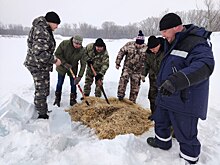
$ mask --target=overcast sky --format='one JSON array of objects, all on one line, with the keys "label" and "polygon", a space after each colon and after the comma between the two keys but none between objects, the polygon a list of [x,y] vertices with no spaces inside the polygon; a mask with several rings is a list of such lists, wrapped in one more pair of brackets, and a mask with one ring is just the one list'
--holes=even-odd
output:
[{"label": "overcast sky", "polygon": [[49,11],[54,11],[60,16],[61,20],[61,24],[66,23],[87,23],[97,27],[101,27],[102,23],[106,21],[110,21],[114,22],[118,25],[127,25],[130,23],[140,22],[148,17],[154,16],[159,17],[165,10],[169,10],[171,12],[182,11],[186,11],[192,9],[197,9],[197,7],[200,9],[204,8],[203,0],[138,0],[33,0],[0,0],[0,23],[7,24],[21,24],[24,26],[31,26],[33,19],[39,16],[43,16]]}]

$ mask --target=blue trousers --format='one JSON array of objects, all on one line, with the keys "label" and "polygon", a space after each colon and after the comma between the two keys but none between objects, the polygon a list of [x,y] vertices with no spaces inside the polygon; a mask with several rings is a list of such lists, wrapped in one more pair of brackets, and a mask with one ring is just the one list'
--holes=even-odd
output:
[{"label": "blue trousers", "polygon": [[[62,92],[62,87],[64,82],[65,76],[64,74],[64,76],[58,73],[58,80],[56,88],[56,92]],[[70,76],[70,81],[71,89],[71,93],[76,94],[76,84],[75,86],[73,77]]]},{"label": "blue trousers", "polygon": [[179,143],[180,147],[180,156],[187,160],[192,161],[197,161],[200,153],[201,144],[197,138],[198,131],[197,127],[198,123],[198,118],[178,113],[176,113],[173,111],[168,110],[168,109],[157,106],[157,108],[154,115],[155,124],[156,142],[158,146],[164,149],[170,148],[172,145],[171,131],[170,130],[171,126],[173,126],[174,131],[176,138]]}]

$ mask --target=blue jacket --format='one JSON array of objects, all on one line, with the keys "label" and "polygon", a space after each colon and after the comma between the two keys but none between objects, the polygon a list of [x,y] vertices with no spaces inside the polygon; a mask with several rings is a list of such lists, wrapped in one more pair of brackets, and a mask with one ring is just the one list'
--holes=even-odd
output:
[{"label": "blue jacket", "polygon": [[203,28],[200,28],[191,24],[192,25],[185,25],[185,30],[176,34],[175,39],[170,46],[167,41],[165,44],[165,56],[161,64],[160,72],[158,73],[157,84],[160,87],[162,83],[166,80],[170,80],[175,87],[176,90],[174,94],[170,96],[164,96],[159,93],[157,99],[156,104],[169,110],[175,112],[200,118],[204,120],[207,114],[208,97],[209,89],[209,78],[213,71],[214,67],[214,61],[211,44],[209,40],[211,33],[207,31]]}]

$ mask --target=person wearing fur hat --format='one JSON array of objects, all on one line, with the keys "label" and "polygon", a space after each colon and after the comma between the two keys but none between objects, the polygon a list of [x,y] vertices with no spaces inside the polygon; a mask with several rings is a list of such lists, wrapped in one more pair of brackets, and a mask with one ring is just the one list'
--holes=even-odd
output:
[{"label": "person wearing fur hat", "polygon": [[[62,41],[59,45],[55,52],[55,56],[61,60],[62,64],[61,66],[57,66],[56,69],[58,73],[58,79],[55,93],[56,99],[55,97],[54,105],[56,105],[60,107],[61,96],[62,92],[62,88],[66,74],[69,76],[70,80],[71,91],[70,94],[70,106],[72,106],[77,103],[76,99],[77,97],[76,86],[80,81],[83,76],[86,66],[85,55],[85,51],[82,45],[83,39],[80,35],[76,35],[71,38],[67,40]],[[75,80],[71,74],[69,69],[72,69],[73,72],[76,77]],[[78,73],[79,64],[80,62],[80,69]]]},{"label": "person wearing fur hat", "polygon": [[164,47],[165,52],[157,78],[157,83],[159,91],[156,100],[156,110],[153,117],[155,122],[155,137],[148,137],[147,142],[150,146],[166,150],[170,149],[172,147],[171,124],[175,132],[175,136],[180,146],[180,151],[179,156],[185,160],[190,164],[195,164],[199,159],[201,144],[197,137],[198,133],[198,122],[199,118],[205,120],[207,116],[207,111],[209,87],[209,78],[214,69],[214,63],[215,65],[210,38],[211,33],[202,27],[198,27],[192,24],[187,25],[183,25],[180,17],[174,13],[168,13],[162,17],[159,23],[160,32],[166,40]]},{"label": "person wearing fur hat", "polygon": [[138,95],[140,86],[141,74],[143,72],[144,68],[144,62],[146,58],[146,57],[145,53],[147,49],[147,45],[143,42],[145,42],[145,38],[141,30],[140,29],[138,36],[137,36],[135,41],[131,41],[125,44],[119,51],[115,61],[116,65],[116,69],[119,69],[121,66],[121,62],[124,57],[125,57],[124,63],[121,75],[119,82],[117,94],[118,99],[122,101],[125,96],[125,93],[127,85],[127,84],[130,80],[131,88],[130,86],[130,91],[129,100],[130,100],[135,103]]},{"label": "person wearing fur hat", "polygon": [[142,81],[145,82],[145,78],[149,73],[149,83],[150,85],[148,94],[148,98],[150,102],[150,106],[151,114],[149,117],[150,120],[154,120],[153,119],[152,117],[155,111],[156,107],[155,102],[158,91],[158,88],[156,84],[157,75],[159,71],[161,62],[164,56],[164,40],[162,37],[150,36],[148,39],[146,55],[145,67],[141,77]]},{"label": "person wearing fur hat", "polygon": [[[96,84],[95,91],[95,97],[101,97],[101,90],[98,83],[98,80],[102,80],[103,82],[104,76],[109,67],[109,57],[108,52],[106,48],[106,44],[104,42],[102,38],[97,38],[95,42],[96,43],[91,43],[86,46],[85,51],[87,63],[87,67],[86,72],[84,90],[85,96],[89,96],[91,91],[91,86],[93,83],[95,77],[95,83]],[[91,69],[91,64],[98,75],[95,76],[94,75]]]},{"label": "person wearing fur hat", "polygon": [[32,24],[33,25],[29,33],[27,41],[28,49],[26,58],[24,64],[30,72],[33,78],[35,86],[35,94],[34,101],[35,109],[39,114],[38,118],[47,119],[49,118],[48,113],[47,96],[49,95],[50,85],[50,77],[49,72],[53,71],[53,64],[56,64],[58,67],[61,63],[60,59],[55,57],[53,54],[56,46],[56,42],[53,35],[53,31],[57,28],[61,21],[59,17],[56,13],[52,11],[53,12],[48,12],[45,16],[41,16],[35,19]]}]

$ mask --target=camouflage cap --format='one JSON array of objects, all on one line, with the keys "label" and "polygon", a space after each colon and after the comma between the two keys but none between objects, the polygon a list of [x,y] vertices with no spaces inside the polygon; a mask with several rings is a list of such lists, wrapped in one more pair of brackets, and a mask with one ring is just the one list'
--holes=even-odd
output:
[{"label": "camouflage cap", "polygon": [[77,35],[73,37],[73,42],[76,43],[82,44],[83,40],[83,38],[81,36]]}]

